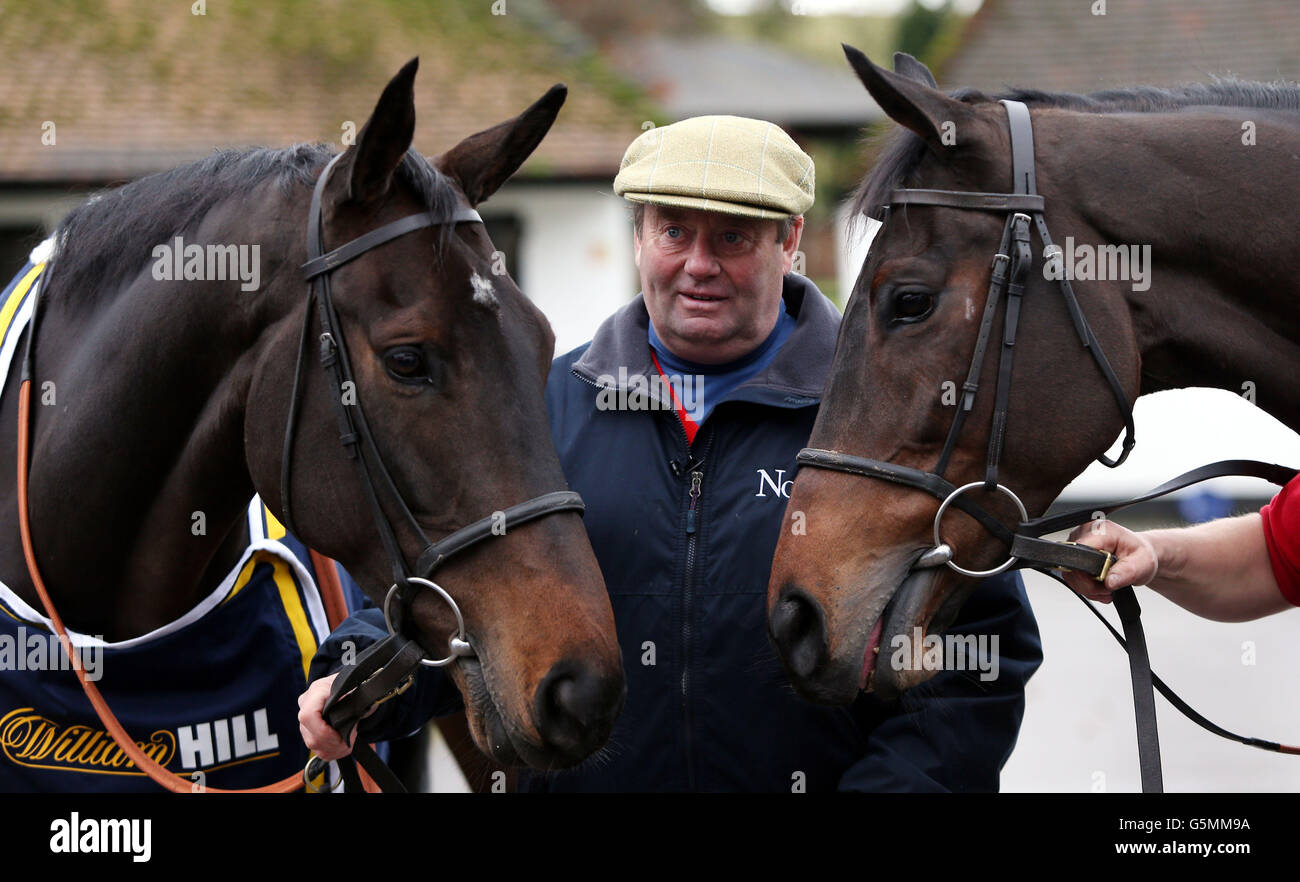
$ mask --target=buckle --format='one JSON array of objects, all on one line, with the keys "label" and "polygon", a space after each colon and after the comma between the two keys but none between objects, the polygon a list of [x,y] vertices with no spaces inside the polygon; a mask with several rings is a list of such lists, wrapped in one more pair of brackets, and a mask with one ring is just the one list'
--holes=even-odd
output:
[{"label": "buckle", "polygon": [[[1093,577],[1095,581],[1104,583],[1112,566],[1118,559],[1115,555],[1109,552],[1102,552],[1101,549],[1096,549],[1075,541],[1064,541],[1060,544],[1081,547],[1086,547],[1094,551],[1100,552],[1106,555],[1106,560],[1099,575]],[[1062,571],[1068,568],[1061,566],[1052,568],[1060,571]]]},{"label": "buckle", "polygon": [[[379,698],[372,704],[371,709],[376,708],[384,703],[408,690],[414,684],[414,675],[413,673],[402,680],[399,684]],[[376,676],[379,676],[377,671]]]},{"label": "buckle", "polygon": [[323,366],[328,367],[332,366],[337,360],[337,345],[330,331],[324,331],[320,336],[320,361]]},{"label": "buckle", "polygon": [[[414,682],[414,671],[396,685],[378,698],[367,708],[367,714],[384,703],[408,690]],[[359,689],[382,675],[392,661],[390,661],[380,668],[359,684],[341,695],[340,699],[349,696]]]}]

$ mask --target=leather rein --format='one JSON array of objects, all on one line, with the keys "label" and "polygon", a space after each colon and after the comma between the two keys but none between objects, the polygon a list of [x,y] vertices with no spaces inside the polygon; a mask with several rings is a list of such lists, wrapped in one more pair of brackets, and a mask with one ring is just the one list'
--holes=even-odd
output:
[{"label": "leather rein", "polygon": [[[929,472],[892,463],[819,448],[804,448],[797,456],[797,464],[892,482],[924,492],[942,501],[933,521],[933,545],[912,565],[915,570],[944,565],[972,579],[990,577],[1011,569],[1032,568],[1066,584],[1054,570],[1074,569],[1104,581],[1115,558],[1112,554],[1074,543],[1045,540],[1042,536],[1089,522],[1098,510],[1106,514],[1214,478],[1228,476],[1257,477],[1282,486],[1298,474],[1296,469],[1249,460],[1226,460],[1191,470],[1138,497],[1099,508],[1094,506],[1031,519],[1017,494],[997,480],[1006,428],[1014,350],[1026,283],[1033,266],[1030,225],[1037,227],[1047,261],[1061,254],[1048,233],[1043,196],[1037,194],[1032,125],[1028,108],[1022,101],[1001,100],[1009,119],[1014,193],[995,193],[895,188],[879,219],[886,224],[892,205],[920,205],[1007,214],[992,271],[983,315],[959,405],[935,468]],[[1113,593],[1126,641],[1092,605],[1075,593],[1129,653],[1143,792],[1163,791],[1153,689],[1158,690],[1185,716],[1218,736],[1271,751],[1300,755],[1300,748],[1233,734],[1202,717],[1151,672],[1136,598],[1130,585]],[[956,486],[943,477],[963,426],[974,405],[998,307],[1005,293],[1006,303],[984,480]],[[972,571],[954,563],[954,549],[940,538],[940,522],[949,506],[964,511],[1010,549],[1008,559],[996,568]],[[1124,462],[1136,443],[1131,402],[1085,318],[1066,273],[1060,273],[1059,287],[1079,342],[1091,354],[1124,416],[1125,434],[1120,454],[1113,460],[1102,454],[1097,461],[1113,469]],[[1022,520],[1012,530],[962,494],[976,488],[1003,493],[1015,504]]]},{"label": "leather rein", "polygon": [[[369,709],[406,689],[420,665],[442,667],[475,655],[460,609],[449,593],[430,578],[435,570],[453,556],[486,539],[533,520],[560,512],[584,512],[581,496],[569,490],[546,493],[492,514],[437,541],[429,541],[405,502],[381,456],[358,399],[344,403],[345,382],[357,387],[330,288],[330,274],[337,268],[393,239],[426,227],[483,220],[473,208],[456,208],[444,217],[425,211],[390,222],[326,253],[323,246],[322,200],[330,174],[343,154],[338,154],[325,166],[314,185],[307,228],[307,262],[301,266],[308,293],[284,441],[281,482],[282,524],[297,536],[290,510],[291,461],[314,319],[319,323],[319,360],[331,384],[341,442],[357,469],[394,577],[383,606],[389,636],[360,653],[355,662],[337,676],[322,715],[346,739]],[[27,490],[29,466],[31,380],[41,292],[48,288],[48,266],[33,304],[19,388],[17,478],[20,534],[29,575],[87,696],[108,733],[133,762],[154,781],[172,792],[293,792],[324,771],[322,760],[312,757],[303,772],[270,785],[242,791],[195,787],[194,782],[177,776],[143,753],[113,714],[94,683],[88,679],[40,575],[31,536]],[[402,634],[414,593],[431,589],[450,606],[458,623],[444,658],[428,659],[417,641]],[[385,791],[403,791],[401,783],[363,740],[338,765],[349,790],[361,791],[364,785],[356,768],[358,762]],[[406,529],[418,538],[421,551],[412,570],[400,547],[397,534],[380,501],[381,492],[397,510]],[[342,595],[332,561],[311,552],[321,582],[330,595],[326,604],[341,612]],[[339,624],[337,613],[329,617],[332,629]]]}]

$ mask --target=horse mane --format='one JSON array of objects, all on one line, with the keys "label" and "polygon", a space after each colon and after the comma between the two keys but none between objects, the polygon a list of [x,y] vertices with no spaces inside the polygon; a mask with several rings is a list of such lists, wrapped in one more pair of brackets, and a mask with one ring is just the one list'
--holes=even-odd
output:
[{"label": "horse mane", "polygon": [[[1193,107],[1218,106],[1300,111],[1300,85],[1285,82],[1265,83],[1222,77],[1207,83],[1195,83],[1172,87],[1139,86],[1101,91],[1085,95],[1063,92],[1049,92],[1026,88],[1015,88],[991,98],[979,90],[963,89],[950,93],[951,97],[969,104],[975,104],[1006,99],[1020,101],[1032,107],[1049,107],[1093,113],[1158,113]],[[853,198],[853,217],[874,216],[887,201],[891,191],[902,186],[921,163],[927,148],[924,140],[909,130],[901,129],[889,136],[879,161],[855,191]]]},{"label": "horse mane", "polygon": [[[286,197],[297,187],[312,187],[320,168],[334,155],[332,147],[325,144],[299,144],[284,148],[224,149],[194,162],[94,194],[65,217],[55,232],[58,284],[68,297],[89,297],[95,291],[115,288],[149,264],[154,247],[195,228],[205,215],[222,200],[246,194],[254,187],[273,177]],[[406,152],[397,170],[397,179],[411,188],[433,214],[450,213],[460,199],[453,184],[413,148]],[[437,227],[439,252],[445,249],[452,231],[450,224]],[[300,224],[304,241],[307,220],[305,211]]]}]

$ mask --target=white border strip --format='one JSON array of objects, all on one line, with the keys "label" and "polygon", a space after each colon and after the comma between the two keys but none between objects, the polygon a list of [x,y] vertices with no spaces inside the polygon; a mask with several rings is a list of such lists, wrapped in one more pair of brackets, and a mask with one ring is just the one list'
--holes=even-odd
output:
[{"label": "white border strip", "polygon": [[40,275],[33,283],[24,297],[23,303],[14,315],[10,325],[8,336],[3,346],[0,350],[0,388],[6,380],[19,339],[23,336],[23,331],[30,320],[37,291],[44,279],[44,269]]},{"label": "white border strip", "polygon": [[[328,625],[317,587],[305,567],[289,549],[278,541],[261,539],[251,543],[237,564],[214,591],[179,619],[138,637],[118,642],[107,642],[98,637],[67,630],[74,647],[94,647],[106,650],[118,650],[134,648],[178,631],[198,621],[220,604],[232,587],[237,577],[254,553],[264,550],[288,562],[304,589],[308,613],[319,644],[328,633]],[[19,617],[30,622],[42,624],[53,633],[53,623],[42,613],[34,609],[9,589],[4,583],[0,582],[0,600]]]}]

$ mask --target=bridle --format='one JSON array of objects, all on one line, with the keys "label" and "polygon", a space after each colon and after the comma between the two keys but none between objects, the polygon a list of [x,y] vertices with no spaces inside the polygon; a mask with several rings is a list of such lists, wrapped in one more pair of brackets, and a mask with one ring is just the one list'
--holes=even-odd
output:
[{"label": "bridle", "polygon": [[[891,205],[924,205],[1006,214],[1002,237],[995,255],[981,323],[960,400],[936,466],[930,473],[888,462],[809,447],[798,453],[798,464],[879,478],[927,492],[942,501],[934,521],[935,547],[920,558],[919,567],[946,565],[967,577],[990,577],[1020,564],[1050,563],[1088,571],[1102,579],[1110,561],[1100,552],[1069,545],[1065,551],[1040,545],[1040,534],[1018,529],[1014,534],[977,505],[960,497],[977,486],[1009,496],[1025,523],[1029,517],[1018,495],[997,480],[1006,429],[1015,346],[1024,292],[1033,264],[1030,223],[1037,225],[1046,257],[1056,251],[1043,215],[1044,199],[1036,190],[1032,128],[1028,108],[1022,102],[1002,100],[1009,119],[1014,193],[967,192],[925,189],[894,189],[882,212],[881,223],[887,222]],[[1005,293],[1006,304],[984,481],[955,486],[943,478],[964,425],[973,408],[996,314]],[[955,564],[952,548],[940,540],[939,524],[950,505],[966,512],[1014,550],[1006,562],[989,570],[969,570]],[[1119,456],[1112,460],[1103,454],[1098,461],[1111,468],[1121,465],[1136,444],[1131,402],[1085,318],[1066,273],[1060,273],[1059,287],[1081,345],[1093,356],[1125,419],[1125,436]]]},{"label": "bridle", "polygon": [[[382,244],[424,227],[483,222],[473,208],[460,207],[441,217],[425,212],[409,215],[360,236],[328,252],[323,251],[322,196],[333,167],[343,154],[331,159],[316,182],[311,201],[307,233],[308,261],[301,267],[308,286],[308,301],[301,334],[284,440],[281,477],[281,506],[285,528],[296,534],[290,506],[291,469],[297,417],[303,395],[303,381],[311,344],[313,305],[319,326],[319,360],[329,379],[338,423],[340,442],[355,463],[382,542],[392,568],[393,582],[382,605],[390,634],[400,633],[413,590],[432,589],[451,607],[457,621],[457,631],[449,640],[449,655],[439,660],[421,660],[429,666],[445,666],[458,658],[475,654],[465,636],[462,613],[450,595],[429,579],[435,570],[453,556],[483,540],[515,526],[555,513],[585,510],[580,495],[572,491],[554,491],[513,506],[458,530],[436,542],[429,540],[406,504],[380,454],[356,392],[356,382],[332,298],[330,273]],[[422,548],[413,570],[408,567],[393,525],[379,501],[382,492],[396,509],[405,528],[419,539]],[[349,404],[343,390],[354,392]]]},{"label": "bridle", "polygon": [[[1006,429],[1014,349],[1026,282],[1033,266],[1030,223],[1038,229],[1045,260],[1060,259],[1060,249],[1053,244],[1044,215],[1044,198],[1036,192],[1033,134],[1028,107],[1022,102],[1004,99],[1010,134],[1014,193],[1004,193],[895,188],[878,219],[887,223],[892,205],[922,205],[1007,214],[995,256],[983,315],[959,404],[934,471],[927,472],[889,462],[818,448],[805,448],[796,455],[798,467],[807,466],[884,480],[923,491],[941,501],[933,522],[933,546],[919,555],[912,569],[946,566],[967,577],[986,578],[1014,568],[1033,568],[1063,582],[1052,570],[1075,569],[1104,582],[1115,556],[1076,543],[1045,540],[1041,536],[1087,523],[1099,512],[1106,514],[1212,478],[1233,475],[1256,477],[1283,485],[1298,473],[1282,466],[1246,460],[1221,461],[1187,472],[1139,497],[1099,508],[1095,506],[1032,519],[1016,493],[997,481]],[[1140,763],[1144,792],[1162,790],[1153,686],[1194,722],[1225,738],[1273,751],[1300,753],[1296,748],[1229,733],[1199,715],[1150,672],[1137,602],[1130,586],[1113,593],[1128,642],[1089,604],[1085,603],[1129,652],[1137,714]],[[956,486],[943,477],[966,419],[973,408],[996,314],[1005,292],[1006,305],[984,479]],[[953,548],[941,539],[939,524],[950,506],[968,513],[1011,550],[1008,560],[993,569],[971,570],[955,564]],[[1126,430],[1120,453],[1114,460],[1103,454],[1097,460],[1111,469],[1125,462],[1135,444],[1133,406],[1082,312],[1066,272],[1060,272],[1059,287],[1080,343],[1092,356],[1123,415]],[[1013,530],[962,495],[976,488],[1001,492],[1015,504],[1021,519]]]},{"label": "bridle", "polygon": [[[393,581],[382,606],[390,636],[367,649],[335,681],[324,716],[345,738],[370,708],[405,689],[418,665],[441,667],[476,654],[465,630],[463,615],[452,595],[431,579],[434,571],[451,557],[492,536],[501,535],[522,524],[559,512],[583,513],[585,506],[578,492],[552,491],[494,513],[435,542],[428,539],[406,504],[380,454],[362,408],[339,319],[332,300],[330,276],[333,271],[382,244],[424,227],[483,222],[475,209],[461,206],[440,217],[428,211],[409,215],[364,234],[328,252],[324,251],[322,206],[324,190],[340,153],[322,171],[312,193],[307,232],[307,262],[301,267],[308,292],[284,440],[281,480],[281,508],[286,529],[295,533],[290,506],[291,461],[306,364],[309,358],[314,311],[319,327],[319,359],[331,385],[341,443],[356,466],[391,568]],[[411,602],[419,590],[432,590],[452,609],[458,627],[449,638],[447,655],[436,659],[427,658],[415,640],[403,634]],[[408,567],[393,525],[380,502],[383,493],[407,531],[418,538],[421,549],[413,569]],[[360,740],[353,754],[388,791],[402,786]],[[343,763],[345,781],[356,774]],[[344,389],[354,392],[347,403]],[[306,777],[313,777],[310,762]]]}]

